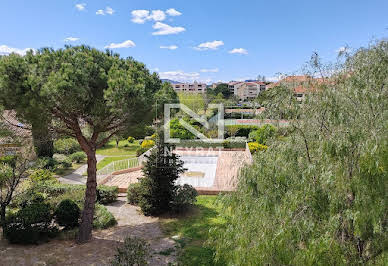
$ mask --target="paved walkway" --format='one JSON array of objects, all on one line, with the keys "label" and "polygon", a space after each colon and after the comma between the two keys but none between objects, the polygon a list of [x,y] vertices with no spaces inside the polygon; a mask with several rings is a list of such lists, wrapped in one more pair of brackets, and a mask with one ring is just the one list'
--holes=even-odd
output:
[{"label": "paved walkway", "polygon": [[[139,213],[138,207],[127,204],[124,197],[119,197],[118,201],[106,207],[112,212],[118,221],[118,225],[109,229],[93,232],[93,238],[90,242],[80,245],[75,244],[74,240],[53,240],[47,243],[36,245],[11,245],[5,240],[0,240],[0,265],[14,266],[51,265],[110,265],[110,263],[116,253],[116,248],[120,245],[126,236],[136,236],[144,239],[150,244],[151,252],[151,256],[148,260],[150,266],[175,264],[176,258],[176,252],[175,241],[165,237],[161,231],[158,218],[150,217],[146,217]],[[161,255],[161,253],[170,255]]]},{"label": "paved walkway", "polygon": [[[59,178],[58,179],[61,183],[72,184],[86,184],[86,180],[87,180],[86,176],[83,176],[84,172],[85,174],[87,170],[87,164],[85,164],[83,165],[70,174]],[[96,155],[97,163],[106,157],[107,156],[100,155]]]}]

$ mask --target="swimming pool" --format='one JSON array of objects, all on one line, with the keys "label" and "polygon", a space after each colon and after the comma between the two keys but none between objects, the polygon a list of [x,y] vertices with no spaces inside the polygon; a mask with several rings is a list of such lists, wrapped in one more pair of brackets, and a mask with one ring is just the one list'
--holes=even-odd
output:
[{"label": "swimming pool", "polygon": [[180,185],[187,184],[191,185],[194,187],[212,187],[214,183],[216,172],[218,156],[181,156],[180,158],[184,163],[184,167],[188,170],[180,176],[181,177],[177,179],[176,183]]}]

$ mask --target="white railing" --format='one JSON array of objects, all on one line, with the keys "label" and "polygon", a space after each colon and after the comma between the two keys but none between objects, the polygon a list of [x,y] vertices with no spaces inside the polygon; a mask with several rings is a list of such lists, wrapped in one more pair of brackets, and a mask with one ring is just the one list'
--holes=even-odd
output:
[{"label": "white railing", "polygon": [[136,158],[130,158],[122,160],[116,161],[114,161],[110,163],[101,169],[97,171],[97,176],[109,175],[110,174],[116,171],[124,170],[127,169],[137,167],[140,165],[139,162],[139,158],[135,157]]}]

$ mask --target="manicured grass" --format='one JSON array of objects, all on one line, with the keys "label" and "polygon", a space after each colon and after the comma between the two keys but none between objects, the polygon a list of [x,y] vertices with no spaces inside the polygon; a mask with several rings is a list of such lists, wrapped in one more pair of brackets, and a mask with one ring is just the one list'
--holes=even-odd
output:
[{"label": "manicured grass", "polygon": [[140,146],[136,140],[135,143],[130,144],[127,140],[123,140],[119,142],[119,145],[120,146],[116,147],[116,143],[113,139],[104,146],[106,147],[101,148],[96,151],[97,154],[109,156],[124,156],[128,155],[136,156],[136,149],[140,147]]},{"label": "manicured grass", "polygon": [[97,166],[97,170],[99,170],[103,168],[105,166],[114,161],[124,160],[128,158],[134,158],[135,156],[136,155],[132,155],[130,156],[120,156],[110,157],[106,157],[99,162],[98,162]]},{"label": "manicured grass", "polygon": [[218,209],[215,203],[217,196],[198,196],[196,206],[188,213],[176,218],[169,218],[161,219],[161,226],[164,233],[170,236],[178,235],[180,238],[176,241],[182,248],[178,258],[180,264],[185,265],[219,265],[213,261],[213,251],[210,247],[206,246],[205,242],[208,238],[210,227],[222,225],[223,221],[222,219],[218,217]]},{"label": "manicured grass", "polygon": [[72,166],[68,168],[58,168],[54,170],[54,173],[59,176],[65,176],[69,174],[70,174],[83,165],[86,161],[85,162],[77,163],[72,163]]}]

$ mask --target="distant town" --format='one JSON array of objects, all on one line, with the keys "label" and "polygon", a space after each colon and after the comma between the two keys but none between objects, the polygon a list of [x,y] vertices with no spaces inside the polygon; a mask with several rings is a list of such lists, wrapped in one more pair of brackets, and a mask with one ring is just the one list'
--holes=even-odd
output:
[{"label": "distant town", "polygon": [[294,88],[294,95],[298,101],[302,101],[307,93],[314,90],[315,85],[323,81],[321,78],[315,78],[306,75],[294,76],[288,76],[281,79],[277,82],[272,82],[256,80],[235,81],[225,82],[217,82],[209,85],[204,83],[198,82],[187,83],[164,79],[161,81],[170,83],[176,92],[193,93],[206,93],[208,89],[215,89],[221,85],[227,85],[230,92],[233,95],[241,102],[248,102],[255,99],[259,94],[280,84],[291,84]]}]

